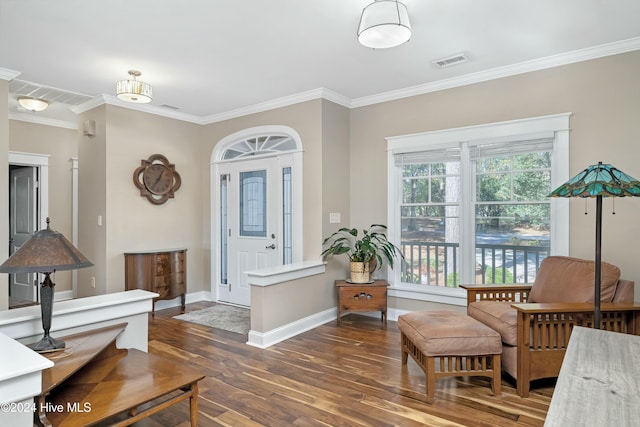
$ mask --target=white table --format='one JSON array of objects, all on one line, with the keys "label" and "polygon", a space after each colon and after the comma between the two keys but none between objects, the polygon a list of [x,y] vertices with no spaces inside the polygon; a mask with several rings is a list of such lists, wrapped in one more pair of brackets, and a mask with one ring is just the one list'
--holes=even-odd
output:
[{"label": "white table", "polygon": [[640,337],[636,336],[581,327],[574,327],[562,365],[545,423],[545,427],[590,426],[640,426]]}]

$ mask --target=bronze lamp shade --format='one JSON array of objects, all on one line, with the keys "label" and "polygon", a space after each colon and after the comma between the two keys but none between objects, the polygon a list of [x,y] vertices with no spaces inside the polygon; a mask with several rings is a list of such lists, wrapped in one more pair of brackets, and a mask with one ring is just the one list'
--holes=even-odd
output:
[{"label": "bronze lamp shade", "polygon": [[93,264],[59,232],[50,229],[50,221],[47,217],[47,228],[36,232],[23,246],[6,260],[0,267],[0,272],[7,273],[43,273],[45,277],[40,290],[41,308],[44,337],[31,347],[36,351],[45,352],[64,348],[64,342],[56,339],[49,335],[51,323],[54,289],[55,285],[49,275],[59,270],[69,270],[92,266]]}]

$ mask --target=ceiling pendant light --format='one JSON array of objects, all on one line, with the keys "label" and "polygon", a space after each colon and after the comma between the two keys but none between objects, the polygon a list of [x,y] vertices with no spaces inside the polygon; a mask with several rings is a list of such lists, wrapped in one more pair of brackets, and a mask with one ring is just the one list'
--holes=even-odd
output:
[{"label": "ceiling pendant light", "polygon": [[128,73],[133,78],[129,80],[122,80],[117,82],[116,89],[117,98],[126,102],[139,103],[149,103],[152,99],[152,87],[147,83],[135,79],[141,75],[141,72],[136,70],[129,70]]},{"label": "ceiling pendant light", "polygon": [[408,41],[411,37],[412,32],[406,5],[402,2],[395,0],[377,0],[370,4],[364,8],[361,16],[357,34],[359,42],[364,46],[375,49],[391,48],[402,44]]},{"label": "ceiling pendant light", "polygon": [[41,99],[31,97],[27,96],[19,96],[17,99],[18,103],[24,108],[33,112],[37,112],[45,110],[49,105],[48,101]]}]

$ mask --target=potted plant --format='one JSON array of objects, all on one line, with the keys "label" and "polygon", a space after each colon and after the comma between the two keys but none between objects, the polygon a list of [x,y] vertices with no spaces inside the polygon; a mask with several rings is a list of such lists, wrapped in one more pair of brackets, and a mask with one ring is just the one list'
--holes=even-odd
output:
[{"label": "potted plant", "polygon": [[356,283],[366,283],[370,281],[370,274],[382,265],[383,259],[387,261],[389,267],[393,268],[394,260],[398,255],[403,258],[400,249],[388,240],[385,232],[388,227],[380,224],[373,224],[366,230],[362,230],[362,235],[357,228],[341,228],[323,241],[323,257],[334,255],[346,254],[350,260],[351,282]]}]

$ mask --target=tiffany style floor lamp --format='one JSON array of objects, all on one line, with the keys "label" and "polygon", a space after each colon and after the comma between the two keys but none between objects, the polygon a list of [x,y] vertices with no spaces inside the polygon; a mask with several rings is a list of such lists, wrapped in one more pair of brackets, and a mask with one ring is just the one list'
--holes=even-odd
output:
[{"label": "tiffany style floor lamp", "polygon": [[600,330],[601,274],[602,201],[603,197],[640,197],[640,181],[624,173],[611,165],[600,163],[590,166],[550,193],[549,197],[569,197],[596,198],[596,216],[595,279],[594,312],[594,327]]}]

